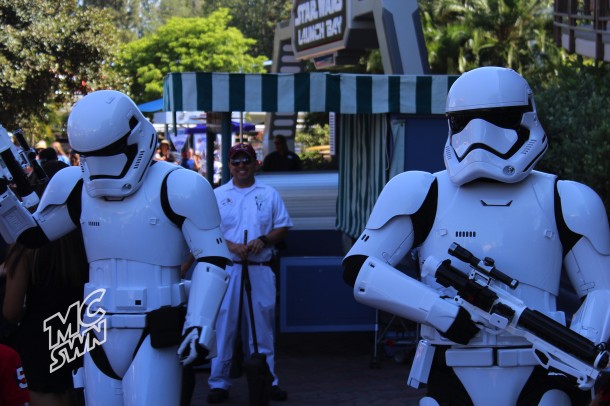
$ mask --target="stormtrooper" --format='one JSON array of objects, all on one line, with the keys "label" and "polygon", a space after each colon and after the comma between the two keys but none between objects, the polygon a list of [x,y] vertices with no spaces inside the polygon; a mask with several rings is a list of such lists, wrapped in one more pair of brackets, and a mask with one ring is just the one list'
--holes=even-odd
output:
[{"label": "stormtrooper", "polygon": [[[492,286],[499,292],[510,292],[510,297],[562,325],[562,329],[596,343],[605,343],[610,333],[610,235],[606,213],[600,197],[587,186],[532,169],[548,148],[548,140],[538,119],[532,92],[527,82],[513,70],[496,67],[484,67],[463,73],[451,87],[446,101],[449,135],[444,150],[445,170],[435,173],[407,171],[392,178],[381,193],[364,230],[343,260],[345,282],[354,286],[354,295],[357,301],[402,317],[421,323],[421,339],[411,372],[417,374],[416,382],[427,383],[426,395],[420,401],[420,405],[514,405],[518,404],[557,405],[585,404],[588,394],[587,388],[578,387],[570,375],[541,365],[529,341],[522,336],[484,325],[456,300],[456,287],[440,283],[426,267],[428,260],[445,261],[455,243],[480,258],[493,258],[496,267],[518,283],[510,287],[492,280]],[[557,306],[562,267],[582,302],[566,329],[566,315]],[[415,253],[419,264],[418,278],[412,278],[397,269],[400,260]],[[469,263],[453,261],[451,267],[472,276]]]},{"label": "stormtrooper", "polygon": [[[218,310],[228,283],[225,266],[230,263],[230,255],[219,228],[220,217],[212,188],[206,180],[197,173],[169,163],[152,160],[157,144],[156,131],[130,98],[118,91],[102,90],[86,95],[74,105],[68,120],[67,130],[70,146],[81,155],[81,166],[64,168],[51,180],[33,215],[24,209],[18,198],[5,185],[1,197],[0,231],[7,242],[18,241],[29,246],[37,246],[58,238],[78,227],[82,229],[89,266],[89,281],[84,290],[84,313],[79,323],[80,331],[87,331],[83,366],[75,377],[75,384],[83,383],[87,405],[178,405],[180,401],[182,366],[215,356],[216,340],[214,326]],[[191,252],[197,262],[190,285],[180,279],[180,266]],[[75,326],[67,326],[69,334],[63,333],[65,339],[72,338]]]}]

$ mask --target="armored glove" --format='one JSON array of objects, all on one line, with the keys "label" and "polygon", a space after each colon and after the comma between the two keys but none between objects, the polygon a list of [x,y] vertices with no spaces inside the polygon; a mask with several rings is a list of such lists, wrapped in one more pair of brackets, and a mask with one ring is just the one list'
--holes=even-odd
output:
[{"label": "armored glove", "polygon": [[192,327],[186,330],[183,336],[182,341],[178,349],[178,354],[180,358],[180,361],[183,366],[190,365],[199,365],[205,362],[206,358],[209,354],[209,350],[199,344],[199,340],[201,331],[201,327]]},{"label": "armored glove", "polygon": [[460,307],[455,319],[446,332],[439,332],[442,336],[456,343],[465,345],[478,333],[479,329],[472,320],[470,314],[464,308]]}]

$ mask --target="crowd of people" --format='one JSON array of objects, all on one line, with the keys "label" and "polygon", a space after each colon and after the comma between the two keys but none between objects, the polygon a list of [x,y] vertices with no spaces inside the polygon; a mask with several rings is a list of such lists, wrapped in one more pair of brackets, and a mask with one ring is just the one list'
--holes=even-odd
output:
[{"label": "crowd of people", "polygon": [[[186,146],[179,152],[173,149],[173,145],[168,139],[162,138],[156,151],[154,159],[160,161],[164,161],[176,164],[199,173],[203,176],[207,178],[207,170],[205,154],[191,147]],[[299,155],[289,149],[286,137],[282,135],[276,135],[273,139],[274,150],[268,153],[256,169],[262,172],[289,172],[302,170],[302,163]],[[213,170],[212,183],[215,188],[221,185],[222,167],[219,150],[215,149],[213,160]]]}]

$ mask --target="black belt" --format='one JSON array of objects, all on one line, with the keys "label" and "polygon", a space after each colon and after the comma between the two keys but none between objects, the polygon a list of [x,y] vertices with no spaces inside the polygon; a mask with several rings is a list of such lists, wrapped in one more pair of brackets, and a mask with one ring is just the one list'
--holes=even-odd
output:
[{"label": "black belt", "polygon": [[233,261],[234,264],[239,264],[241,265],[247,263],[248,265],[257,266],[266,266],[270,267],[271,266],[271,262],[270,261],[264,262],[243,261]]}]

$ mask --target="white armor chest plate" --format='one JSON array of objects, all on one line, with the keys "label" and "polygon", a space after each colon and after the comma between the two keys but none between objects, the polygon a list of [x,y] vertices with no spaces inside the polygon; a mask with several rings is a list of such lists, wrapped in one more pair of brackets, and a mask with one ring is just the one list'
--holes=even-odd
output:
[{"label": "white armor chest plate", "polygon": [[[166,217],[161,207],[160,196],[162,180],[172,168],[160,165],[153,165],[147,174],[145,182],[137,192],[120,201],[107,201],[101,198],[90,198],[83,189],[81,223],[85,246],[89,263],[89,281],[85,288],[85,295],[103,288],[104,294],[100,301],[92,304],[92,308],[101,307],[110,313],[143,313],[164,306],[176,306],[185,302],[186,293],[180,278],[180,264],[186,260],[189,250],[180,229]],[[112,322],[119,325],[142,322],[119,320],[115,317]]]},{"label": "white armor chest plate", "polygon": [[[554,176],[535,172],[518,184],[476,183],[458,187],[449,180],[446,172],[437,173],[439,194],[437,215],[428,237],[423,243],[419,253],[421,263],[430,255],[442,260],[449,258],[454,267],[469,272],[469,266],[448,254],[448,248],[455,241],[479,258],[492,257],[499,270],[521,282],[516,290],[511,290],[511,294],[521,299],[531,308],[541,311],[563,322],[561,314],[555,314],[562,264],[562,250],[554,215]],[[441,288],[430,278],[423,281],[432,286]],[[492,340],[484,340],[478,344],[499,344]],[[429,333],[438,338],[435,329],[424,329]]]},{"label": "white armor chest plate", "polygon": [[107,201],[101,198],[91,198],[83,189],[81,223],[89,263],[105,259],[123,259],[165,266],[179,266],[188,256],[188,249],[181,231],[163,212],[160,201],[161,183],[168,171],[166,166],[153,165],[148,172],[144,183],[138,191],[121,201]]}]

